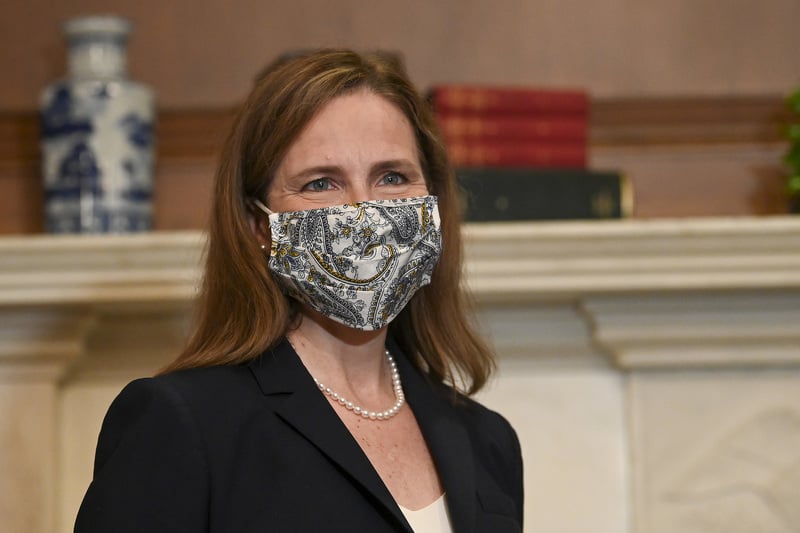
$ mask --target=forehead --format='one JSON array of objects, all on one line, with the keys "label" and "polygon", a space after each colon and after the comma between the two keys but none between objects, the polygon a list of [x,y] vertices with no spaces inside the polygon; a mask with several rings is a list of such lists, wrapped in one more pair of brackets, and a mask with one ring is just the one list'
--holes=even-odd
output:
[{"label": "forehead", "polygon": [[300,152],[317,152],[321,150],[338,148],[347,145],[349,150],[375,151],[388,150],[395,152],[413,152],[417,152],[416,137],[412,125],[400,108],[386,98],[376,94],[368,89],[359,89],[336,97],[322,106],[301,131],[289,148],[287,158]]}]

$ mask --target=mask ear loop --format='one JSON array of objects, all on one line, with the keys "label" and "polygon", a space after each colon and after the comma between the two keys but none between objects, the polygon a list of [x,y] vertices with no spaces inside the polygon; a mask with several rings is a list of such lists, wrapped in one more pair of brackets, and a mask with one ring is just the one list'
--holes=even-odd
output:
[{"label": "mask ear loop", "polygon": [[[256,198],[252,198],[251,200],[253,204],[266,214],[270,215],[274,213],[267,207],[261,201]],[[260,247],[263,251],[267,249],[267,244],[261,244]]]},{"label": "mask ear loop", "polygon": [[253,198],[252,201],[256,206],[268,215],[275,214],[259,200],[257,198]]}]

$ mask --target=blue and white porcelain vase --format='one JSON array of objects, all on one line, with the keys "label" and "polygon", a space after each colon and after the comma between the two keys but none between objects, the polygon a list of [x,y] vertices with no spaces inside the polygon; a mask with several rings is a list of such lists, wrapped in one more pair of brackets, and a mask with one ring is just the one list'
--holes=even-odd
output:
[{"label": "blue and white porcelain vase", "polygon": [[69,47],[69,77],[45,88],[41,100],[41,128],[42,168],[44,180],[46,228],[50,233],[120,233],[151,230],[153,210],[152,198],[153,182],[155,105],[153,94],[149,87],[126,79],[126,43],[132,25],[125,19],[108,15],[71,19],[63,26]]}]

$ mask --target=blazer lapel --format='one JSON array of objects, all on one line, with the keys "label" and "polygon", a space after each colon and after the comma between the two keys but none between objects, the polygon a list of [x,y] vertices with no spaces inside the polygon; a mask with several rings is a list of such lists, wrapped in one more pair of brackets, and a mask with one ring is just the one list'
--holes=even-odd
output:
[{"label": "blazer lapel", "polygon": [[[455,533],[470,533],[474,531],[476,512],[476,486],[473,451],[467,430],[456,416],[453,408],[441,387],[432,386],[404,356],[395,358],[400,371],[407,400],[413,411],[430,450],[445,492],[452,528]],[[399,347],[391,346],[392,353],[400,353]]]},{"label": "blazer lapel", "polygon": [[359,484],[386,510],[392,514],[400,526],[410,533],[411,529],[393,498],[368,459],[324,396],[317,389],[312,378],[289,343],[285,341],[252,362],[249,366],[263,393],[271,400],[275,413],[312,443],[331,460],[339,465],[355,482]]}]

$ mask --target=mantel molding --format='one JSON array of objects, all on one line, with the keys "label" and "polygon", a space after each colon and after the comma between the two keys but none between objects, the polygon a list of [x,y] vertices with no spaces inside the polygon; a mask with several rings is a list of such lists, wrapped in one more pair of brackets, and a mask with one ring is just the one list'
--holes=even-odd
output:
[{"label": "mantel molding", "polygon": [[[464,226],[467,283],[479,301],[492,303],[578,300],[587,296],[738,290],[800,289],[800,219],[791,217],[711,219],[471,224]],[[158,232],[132,235],[0,237],[0,306],[83,305],[188,302],[194,297],[200,276],[204,234],[193,232]]]},{"label": "mantel molding", "polygon": [[473,225],[465,227],[468,282],[479,299],[516,301],[580,299],[585,296],[662,292],[739,290],[800,288],[800,220],[789,216],[757,219],[696,219],[674,220],[569,222],[558,223]]},{"label": "mantel molding", "polygon": [[0,238],[0,307],[17,306],[45,306],[156,303],[177,303],[188,302],[194,297],[200,274],[200,261],[205,236],[199,232],[154,232],[145,234],[73,236],[51,235]]}]

